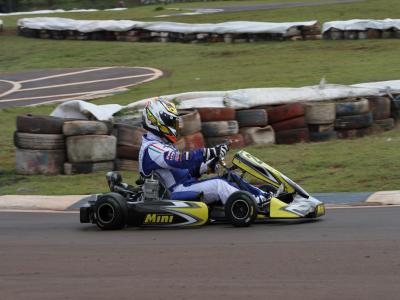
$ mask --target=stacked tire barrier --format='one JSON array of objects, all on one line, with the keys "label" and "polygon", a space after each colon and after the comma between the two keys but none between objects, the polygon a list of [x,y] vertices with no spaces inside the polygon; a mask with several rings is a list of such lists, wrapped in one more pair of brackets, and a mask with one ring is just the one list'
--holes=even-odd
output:
[{"label": "stacked tire barrier", "polygon": [[[393,129],[396,121],[400,120],[400,94],[389,97],[350,98],[335,101],[298,103],[270,106],[263,106],[251,109],[236,110],[232,108],[200,108],[196,110],[180,110],[180,119],[179,138],[176,145],[179,150],[189,150],[214,146],[228,141],[232,141],[231,148],[242,148],[248,145],[289,144],[308,142],[323,142],[337,138],[342,139],[363,137],[369,134]],[[146,131],[140,127],[140,119],[129,119],[129,124],[116,123],[112,126],[108,123],[97,121],[70,120],[46,116],[23,115],[17,117],[17,130],[14,134],[14,143],[16,147],[16,174],[31,175],[36,174],[55,175],[64,173],[68,175],[112,170],[131,171],[138,171],[138,159],[142,138]]]},{"label": "stacked tire barrier", "polygon": [[212,147],[218,144],[224,143],[228,141],[232,142],[231,148],[239,148],[244,146],[244,142],[243,137],[239,132],[239,125],[235,118],[236,114],[234,108],[200,108],[199,111],[201,117],[202,125],[201,123],[202,132],[204,136],[205,140],[205,145],[208,147]]},{"label": "stacked tire barrier", "polygon": [[342,30],[333,28],[323,33],[323,39],[334,40],[354,40],[377,39],[383,39],[396,38],[400,38],[400,31],[395,29],[380,30],[378,29],[354,30]]},{"label": "stacked tire barrier", "polygon": [[318,40],[323,39],[319,27],[311,28],[300,28],[292,31],[290,36],[280,33],[243,33],[239,34],[231,33],[220,34],[214,33],[191,33],[169,32],[163,32],[143,30],[115,31],[82,32],[73,30],[41,30],[19,27],[19,35],[31,38],[63,40],[95,40],[112,41],[135,42],[171,42],[194,43],[213,43],[217,42],[234,43],[259,42],[262,41],[280,41],[291,40],[295,41],[302,40]]},{"label": "stacked tire barrier", "polygon": [[267,126],[268,124],[268,117],[266,109],[247,109],[245,110],[240,110],[236,112],[236,119],[239,125],[239,132],[243,137],[244,145],[264,145],[268,144],[275,143],[275,135],[274,131],[271,126]]},{"label": "stacked tire barrier", "polygon": [[116,137],[111,135],[110,125],[106,123],[98,121],[74,120],[76,121],[66,121],[63,126],[63,133],[66,138],[66,146],[68,162],[64,163],[64,173],[68,175],[96,172],[97,171],[108,171],[114,169],[114,162],[116,154]]},{"label": "stacked tire barrier", "polygon": [[309,103],[305,105],[305,119],[308,126],[309,132],[310,141],[315,142],[326,141],[334,139],[337,137],[336,133],[334,129],[334,124],[336,116],[336,107],[335,103],[331,102],[324,102],[320,103]]},{"label": "stacked tire barrier", "polygon": [[305,119],[305,111],[304,104],[298,103],[292,103],[294,104],[289,104],[272,107],[265,107],[268,113],[269,121],[271,125],[275,132],[276,140],[276,144],[292,144],[302,142],[308,142],[310,138],[309,133]]},{"label": "stacked tire barrier", "polygon": [[180,138],[177,144],[179,150],[190,150],[202,148],[205,146],[205,143],[203,135],[201,131],[202,127],[200,113],[196,110],[179,110],[179,134]]},{"label": "stacked tire barrier", "polygon": [[236,43],[266,41],[305,40],[311,40],[322,39],[320,24],[316,21],[281,23],[253,22],[239,21],[214,24],[188,24],[168,22],[140,22],[128,20],[110,20],[106,21],[96,20],[78,20],[59,18],[25,18],[18,21],[18,27],[19,35],[26,37],[47,39],[90,40],[97,40],[137,42],[172,42],[195,43],[204,42],[211,43],[215,42]]},{"label": "stacked tire barrier", "polygon": [[66,159],[64,135],[62,134],[62,130],[64,119],[45,116],[22,115],[17,117],[16,124],[17,131],[14,134],[14,144],[16,147],[16,173],[24,175],[42,174],[45,175],[55,175],[63,173],[63,166]]},{"label": "stacked tire barrier", "polygon": [[140,148],[142,141],[142,137],[146,131],[144,129],[136,125],[136,126],[124,124],[115,124],[114,127],[116,130],[117,141],[116,164],[116,170],[121,171],[138,171],[138,160]]}]

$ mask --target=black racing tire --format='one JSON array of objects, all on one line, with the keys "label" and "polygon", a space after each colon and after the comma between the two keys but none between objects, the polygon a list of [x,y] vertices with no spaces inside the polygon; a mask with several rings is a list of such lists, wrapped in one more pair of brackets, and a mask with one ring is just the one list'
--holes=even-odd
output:
[{"label": "black racing tire", "polygon": [[229,222],[236,227],[245,227],[249,226],[253,223],[257,216],[257,211],[256,202],[254,198],[250,193],[243,191],[239,191],[232,194],[228,199],[225,205],[225,215]]},{"label": "black racing tire", "polygon": [[96,202],[94,210],[96,218],[96,225],[102,230],[119,230],[124,228],[126,224],[127,220],[128,211],[127,210],[126,200],[120,195],[115,193],[108,193],[101,196]]}]

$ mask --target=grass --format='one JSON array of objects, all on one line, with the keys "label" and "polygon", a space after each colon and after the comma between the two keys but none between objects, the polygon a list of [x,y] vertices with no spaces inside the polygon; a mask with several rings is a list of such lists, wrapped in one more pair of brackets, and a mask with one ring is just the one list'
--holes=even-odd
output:
[{"label": "grass", "polygon": [[[295,87],[317,84],[324,75],[328,82],[347,84],[362,82],[398,79],[398,73],[400,40],[278,42],[247,44],[209,44],[141,43],[82,41],[62,41],[31,39],[7,35],[0,37],[0,71],[9,72],[31,69],[114,66],[146,66],[158,68],[165,72],[166,76],[156,81],[132,88],[129,92],[93,101],[98,104],[109,103],[125,104],[150,96],[200,90],[224,90],[242,88],[288,86]],[[399,156],[400,130],[393,131],[362,139],[313,144],[303,144],[290,146],[276,145],[262,148],[248,147],[249,151],[282,171],[304,186],[307,190],[316,192],[349,191],[370,191],[388,189],[398,189],[399,178],[396,166]],[[85,194],[106,191],[106,184],[102,173],[74,176],[16,176],[14,169],[14,147],[12,143],[12,134],[15,129],[15,117],[22,113],[49,114],[55,105],[0,110],[0,194]],[[323,21],[328,20],[358,18],[376,18],[394,17],[400,13],[400,7],[392,0],[373,0],[360,3],[265,11],[220,14],[164,19],[185,22],[218,22],[232,20],[289,21],[315,19]],[[149,20],[160,12],[155,10],[156,6],[147,6],[116,13],[61,14],[63,17],[88,18],[120,18]],[[5,17],[6,29],[14,29],[17,17]],[[169,7],[204,7],[205,3],[174,4]],[[207,6],[222,6],[233,2],[208,2]],[[122,174],[132,181],[137,175],[126,172]],[[251,1],[257,3],[267,1]]]}]

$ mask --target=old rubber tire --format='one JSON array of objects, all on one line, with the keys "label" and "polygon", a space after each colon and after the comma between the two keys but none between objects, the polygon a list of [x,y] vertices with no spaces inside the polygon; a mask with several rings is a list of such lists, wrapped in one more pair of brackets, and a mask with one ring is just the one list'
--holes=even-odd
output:
[{"label": "old rubber tire", "polygon": [[334,103],[328,102],[314,102],[312,103],[307,103],[305,106],[305,119],[307,124],[329,124],[334,122],[336,115],[336,108]]},{"label": "old rubber tire", "polygon": [[275,133],[272,127],[270,126],[267,126],[263,127],[245,127],[240,129],[239,131],[242,135],[244,139],[245,144],[248,145],[253,145],[251,144],[259,145],[274,144],[275,142]]},{"label": "old rubber tire", "polygon": [[291,130],[299,128],[305,128],[306,126],[305,116],[301,116],[299,117],[298,117],[275,123],[271,125],[273,128],[275,132],[285,131],[287,130]]},{"label": "old rubber tire", "polygon": [[140,146],[132,146],[118,145],[117,148],[117,152],[116,157],[119,158],[125,159],[138,160],[140,150]]},{"label": "old rubber tire", "polygon": [[57,175],[63,173],[63,165],[66,159],[65,150],[36,150],[20,149],[16,149],[16,174],[27,175],[41,174],[44,175]]},{"label": "old rubber tire", "polygon": [[400,120],[400,95],[398,95],[392,100],[391,107],[391,115],[396,121]]},{"label": "old rubber tire", "polygon": [[372,128],[370,127],[366,128],[365,128],[342,130],[337,130],[337,138],[342,139],[350,139],[362,137],[369,135],[372,133]]},{"label": "old rubber tire", "polygon": [[201,131],[201,123],[200,114],[195,110],[180,110],[179,113],[179,133],[181,136],[185,136],[193,134],[197,132]]},{"label": "old rubber tire", "polygon": [[309,130],[306,128],[299,128],[297,129],[288,130],[277,132],[276,133],[276,140],[277,144],[292,144],[304,142],[309,142]]},{"label": "old rubber tire", "polygon": [[114,170],[114,161],[105,161],[107,162],[83,163],[67,163],[69,162],[64,163],[64,175],[84,174],[102,171],[110,171]]},{"label": "old rubber tire", "polygon": [[365,128],[371,126],[373,123],[373,118],[372,113],[368,113],[364,114],[338,117],[335,121],[335,128],[338,129],[354,129]]},{"label": "old rubber tire", "polygon": [[337,138],[337,136],[336,131],[332,130],[331,131],[319,132],[315,132],[311,131],[309,132],[310,136],[310,141],[315,142],[320,142],[332,140]]},{"label": "old rubber tire", "polygon": [[386,119],[390,118],[391,110],[391,103],[389,98],[385,97],[370,97],[369,100],[369,107],[373,115],[374,120],[379,120]]},{"label": "old rubber tire", "polygon": [[182,137],[184,146],[183,146],[182,150],[196,150],[200,148],[204,148],[205,144],[204,138],[202,133],[200,132],[198,132],[193,134]]},{"label": "old rubber tire", "polygon": [[367,99],[363,98],[355,98],[357,99],[349,100],[345,100],[336,102],[336,116],[340,117],[341,116],[355,115],[367,113],[369,112],[369,102]]},{"label": "old rubber tire", "polygon": [[254,197],[250,193],[243,191],[239,191],[232,194],[228,199],[224,206],[225,211],[225,215],[227,219],[230,223],[236,227],[246,227],[251,225],[255,220],[257,216],[257,208],[256,203]]},{"label": "old rubber tire", "polygon": [[114,193],[109,193],[103,195],[96,201],[94,210],[96,217],[96,225],[102,230],[116,230],[123,229],[125,226],[127,221],[126,218],[128,214],[127,208],[126,201],[122,196]]},{"label": "old rubber tire", "polygon": [[198,108],[198,111],[200,115],[202,123],[203,122],[222,121],[226,121],[235,120],[235,113],[236,115],[235,109],[231,108],[216,108],[213,107],[209,108]]},{"label": "old rubber tire", "polygon": [[110,130],[109,126],[105,123],[104,122],[96,121],[77,120],[75,121],[68,121],[64,122],[63,129],[63,133],[65,136],[88,135],[105,135],[109,134]]},{"label": "old rubber tire", "polygon": [[56,117],[35,115],[28,114],[26,115],[17,116],[16,121],[17,132],[31,133],[44,134],[62,134],[62,129],[65,119]]},{"label": "old rubber tire", "polygon": [[262,127],[267,125],[268,123],[267,112],[263,109],[247,109],[249,110],[244,110],[236,111],[236,120],[238,121],[239,127],[250,127],[257,126]]},{"label": "old rubber tire", "polygon": [[107,161],[114,160],[116,156],[116,139],[114,136],[100,135],[87,135],[83,136],[71,136],[66,139],[68,159],[69,162],[77,163],[82,162],[90,162]]},{"label": "old rubber tire", "polygon": [[14,132],[14,143],[16,147],[24,149],[41,150],[50,150],[65,149],[65,145],[64,136],[61,134],[40,134],[30,133]]},{"label": "old rubber tire", "polygon": [[135,160],[120,159],[116,159],[115,164],[115,169],[118,171],[133,171],[138,172],[139,170],[139,162]]},{"label": "old rubber tire", "polygon": [[231,121],[227,121],[207,122],[203,122],[202,125],[202,132],[205,138],[206,137],[217,137],[230,135],[237,134],[239,131],[238,121],[232,120]]},{"label": "old rubber tire", "polygon": [[329,132],[333,130],[334,130],[334,125],[333,123],[331,124],[317,124],[319,125],[312,124],[308,124],[308,129],[309,127],[310,132],[321,132],[319,133],[325,132]]},{"label": "old rubber tire", "polygon": [[245,147],[245,142],[243,136],[240,134],[236,134],[234,135],[219,137],[209,137],[205,138],[205,142],[207,147],[213,147],[219,144],[222,144],[230,141],[231,143],[229,147],[233,149],[239,149]]},{"label": "old rubber tire", "polygon": [[271,108],[271,107],[267,109],[269,123],[272,124],[286,120],[295,118],[301,116],[303,116],[305,112],[304,107],[304,105],[300,103],[294,103],[290,104],[282,105]]},{"label": "old rubber tire", "polygon": [[373,125],[373,129],[379,131],[386,131],[391,130],[395,127],[395,123],[393,118],[387,118],[389,119],[375,120]]},{"label": "old rubber tire", "polygon": [[143,128],[122,124],[116,124],[115,127],[117,130],[117,140],[118,145],[133,146],[140,146],[142,142],[142,138],[143,136],[146,132]]}]

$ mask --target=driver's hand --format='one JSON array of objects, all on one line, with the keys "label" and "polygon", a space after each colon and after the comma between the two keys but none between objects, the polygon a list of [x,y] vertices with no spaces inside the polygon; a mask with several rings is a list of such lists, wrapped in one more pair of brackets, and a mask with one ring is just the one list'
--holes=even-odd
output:
[{"label": "driver's hand", "polygon": [[223,159],[229,149],[228,145],[224,144],[219,144],[214,147],[210,148],[205,148],[204,154],[206,162],[207,161],[216,158],[218,158]]}]

